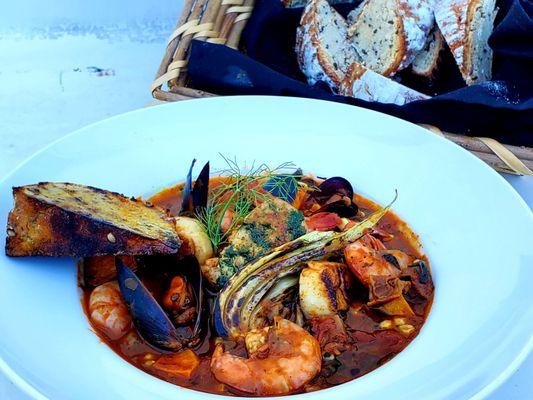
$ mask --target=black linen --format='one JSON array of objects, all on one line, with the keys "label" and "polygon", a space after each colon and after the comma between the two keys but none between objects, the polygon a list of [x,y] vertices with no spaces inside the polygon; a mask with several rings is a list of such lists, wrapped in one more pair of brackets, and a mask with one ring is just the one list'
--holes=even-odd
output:
[{"label": "black linen", "polygon": [[[428,123],[453,132],[492,137],[504,143],[533,146],[533,3],[529,0],[500,0],[495,29],[489,41],[494,51],[493,81],[466,87],[451,54],[444,55],[435,78],[431,81],[412,76],[408,71],[402,71],[397,77],[402,83],[436,97],[400,106],[364,101],[332,94],[326,85],[319,83],[313,87],[308,85],[297,64],[294,49],[295,35],[302,9],[285,9],[279,0],[258,0],[242,38],[244,54],[223,46],[197,41],[193,41],[189,65],[189,76],[194,87],[219,94],[232,95],[272,95],[314,98],[351,104],[387,113],[417,123]],[[343,16],[354,8],[353,4],[334,6]]]}]

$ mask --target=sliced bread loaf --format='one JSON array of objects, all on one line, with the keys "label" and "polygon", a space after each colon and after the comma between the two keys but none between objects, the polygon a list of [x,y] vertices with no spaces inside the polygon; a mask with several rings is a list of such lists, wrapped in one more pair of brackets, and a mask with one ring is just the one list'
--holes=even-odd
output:
[{"label": "sliced bread loaf", "polygon": [[351,65],[346,74],[342,84],[339,90],[339,94],[356,98],[368,101],[374,101],[384,103],[390,103],[398,105],[403,105],[413,101],[429,99],[430,97],[405,86],[389,78],[383,76],[366,68],[359,63],[356,62]]},{"label": "sliced bread loaf", "polygon": [[492,32],[494,20],[497,12],[495,0],[438,0],[435,5],[435,18],[444,38],[451,50],[467,86],[492,79],[492,51],[488,44],[488,39]]},{"label": "sliced bread loaf", "polygon": [[354,47],[352,41],[346,38],[347,30],[347,22],[324,0],[312,0],[305,9],[297,35],[296,50],[300,67],[311,85],[319,81],[326,82],[335,93],[354,97],[369,101],[375,101],[402,105],[411,101],[425,99],[429,97],[404,86],[363,66],[362,61]]},{"label": "sliced bread loaf", "polygon": [[[298,8],[306,6],[309,0],[281,0],[282,4],[287,8]],[[340,3],[345,4],[349,3],[353,3],[357,0],[329,0],[327,1],[331,4],[338,4]]]},{"label": "sliced bread loaf", "polygon": [[437,25],[435,23],[429,35],[425,46],[412,62],[412,72],[417,75],[425,77],[431,77],[437,68],[440,53],[444,46],[444,40]]},{"label": "sliced bread loaf", "polygon": [[381,75],[389,76],[410,65],[416,56],[425,46],[429,32],[434,22],[431,0],[370,0],[364,2],[361,8],[355,11],[349,19],[356,20],[350,27],[348,32],[365,66]]},{"label": "sliced bread loaf", "polygon": [[326,82],[335,92],[341,83],[348,68],[358,57],[354,47],[347,39],[347,24],[344,18],[331,7],[326,0],[312,0],[306,7],[301,18],[300,26],[297,30],[296,45],[297,58],[300,68],[311,85],[319,81]]}]

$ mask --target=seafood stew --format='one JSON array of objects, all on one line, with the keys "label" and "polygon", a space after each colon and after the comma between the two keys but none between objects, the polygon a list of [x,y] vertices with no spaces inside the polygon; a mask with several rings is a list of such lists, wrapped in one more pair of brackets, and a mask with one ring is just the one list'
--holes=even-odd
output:
[{"label": "seafood stew", "polygon": [[[194,160],[184,183],[164,189],[145,200],[125,198],[118,194],[80,185],[48,183],[15,188],[15,206],[9,217],[6,251],[11,256],[43,255],[80,257],[78,273],[85,311],[95,333],[122,358],[151,375],[180,386],[209,393],[242,396],[268,396],[311,392],[347,382],[374,370],[403,350],[419,333],[432,305],[434,289],[428,258],[423,254],[417,235],[388,206],[383,207],[355,192],[350,182],[341,177],[318,178],[287,163],[272,169],[264,165],[241,169],[236,161],[224,158],[228,169],[211,174],[208,162],[194,180]],[[85,246],[64,245],[91,234],[99,236]],[[38,229],[25,221],[37,221]]]},{"label": "seafood stew", "polygon": [[[120,318],[99,322],[98,312],[106,312],[105,304],[100,311],[92,305],[96,288],[86,287],[84,292],[88,313],[94,328],[104,341],[126,360],[152,375],[181,386],[217,394],[265,396],[313,391],[350,381],[380,366],[406,347],[418,333],[429,311],[433,296],[433,287],[427,259],[422,253],[416,235],[390,210],[373,226],[364,230],[360,238],[324,255],[311,256],[306,262],[305,255],[294,255],[292,264],[276,270],[269,277],[273,282],[267,287],[255,282],[251,292],[243,290],[245,281],[258,280],[259,271],[244,273],[254,262],[310,232],[345,232],[381,209],[377,204],[353,192],[349,183],[341,178],[320,179],[305,175],[300,181],[292,181],[296,189],[291,197],[290,188],[284,188],[288,195],[259,200],[241,221],[233,223],[235,212],[231,206],[225,211],[221,229],[233,229],[222,241],[213,243],[199,213],[188,216],[181,216],[186,183],[165,189],[148,199],[150,203],[168,209],[178,220],[178,225],[191,224],[179,232],[181,237],[193,247],[195,256],[177,261],[170,256],[162,256],[157,260],[150,260],[151,267],[139,267],[139,277],[169,315],[175,315],[176,326],[185,326],[192,312],[187,307],[192,303],[190,281],[179,276],[184,263],[199,263],[204,284],[202,293],[205,318],[197,341],[176,352],[166,348],[158,348],[138,334],[138,328],[127,312]],[[242,274],[234,300],[239,312],[224,316],[241,319],[238,324],[223,324],[220,300],[229,289],[238,272]],[[227,187],[227,177],[209,179],[210,196],[225,196],[216,188]],[[111,336],[105,332],[108,324],[129,327]],[[246,304],[247,298],[261,292],[261,298],[251,305]],[[148,262],[138,257],[137,265]],[[121,308],[126,305],[118,300]]]}]

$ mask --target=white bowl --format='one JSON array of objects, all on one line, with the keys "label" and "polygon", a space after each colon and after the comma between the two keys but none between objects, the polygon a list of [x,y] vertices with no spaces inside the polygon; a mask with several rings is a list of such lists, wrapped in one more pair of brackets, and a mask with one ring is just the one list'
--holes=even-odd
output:
[{"label": "white bowl", "polygon": [[[212,161],[214,169],[223,166],[218,153],[238,157],[240,162],[263,161],[273,165],[288,160],[321,176],[341,175],[349,179],[357,191],[382,203],[389,201],[397,188],[400,196],[393,208],[419,235],[431,262],[436,288],[434,305],[420,335],[397,357],[366,376],[333,388],[296,397],[304,399],[388,399],[462,399],[483,397],[505,380],[519,365],[533,346],[533,300],[530,286],[533,281],[533,215],[523,201],[499,175],[463,149],[412,124],[379,113],[340,104],[290,98],[248,97],[228,97],[178,103],[145,109],[115,117],[80,130],[56,142],[29,159],[0,183],[0,242],[4,244],[7,213],[12,206],[11,186],[44,181],[69,181],[92,185],[132,195],[149,194],[184,178],[192,157]],[[178,387],[146,374],[121,359],[92,333],[80,305],[80,294],[77,287],[75,262],[71,259],[11,258],[1,255],[0,260],[0,368],[24,390],[37,399],[196,399],[221,398]]]}]

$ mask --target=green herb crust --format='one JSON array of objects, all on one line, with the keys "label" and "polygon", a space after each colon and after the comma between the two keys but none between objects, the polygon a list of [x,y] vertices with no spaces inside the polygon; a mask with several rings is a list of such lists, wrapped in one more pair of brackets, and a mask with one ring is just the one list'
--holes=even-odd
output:
[{"label": "green herb crust", "polygon": [[298,211],[294,210],[290,212],[288,220],[288,230],[291,237],[291,241],[301,236],[306,233],[306,229],[303,225],[304,217],[302,213]]},{"label": "green herb crust", "polygon": [[304,216],[290,204],[278,199],[274,198],[257,207],[252,211],[241,225],[229,238],[229,245],[222,251],[219,259],[220,277],[217,283],[220,287],[234,274],[240,270],[249,262],[265,254],[273,248],[290,241],[306,233],[306,229],[303,224]]}]

